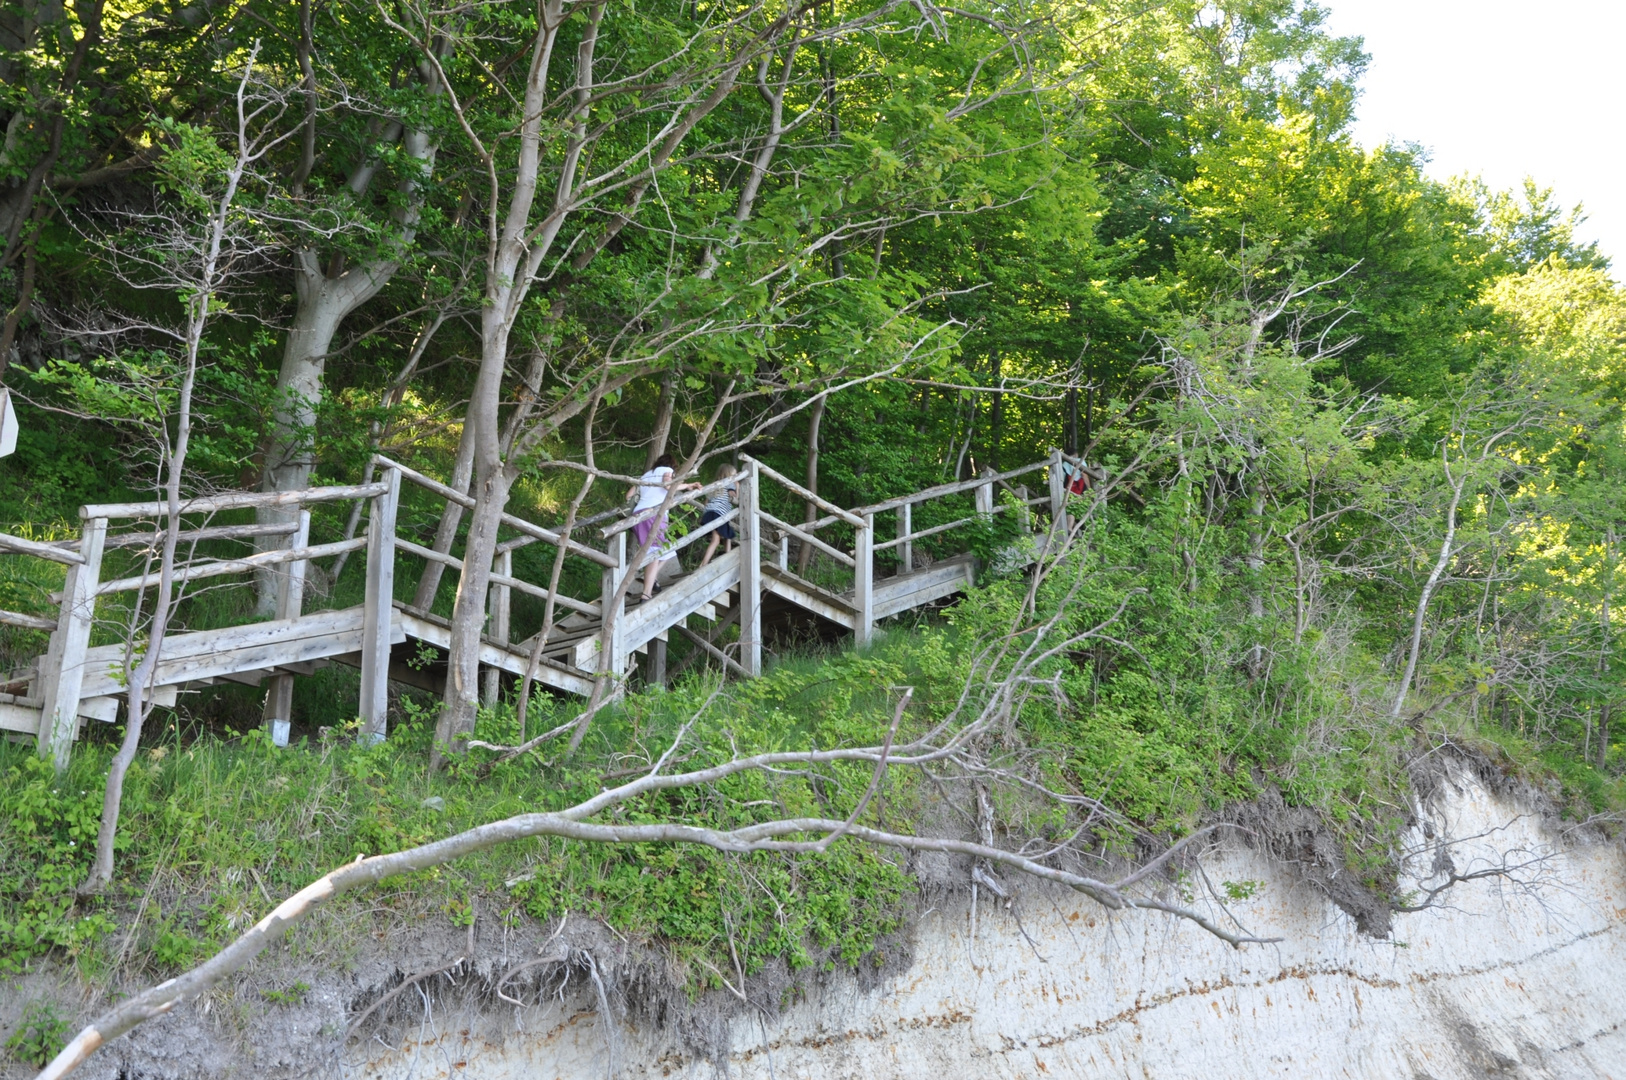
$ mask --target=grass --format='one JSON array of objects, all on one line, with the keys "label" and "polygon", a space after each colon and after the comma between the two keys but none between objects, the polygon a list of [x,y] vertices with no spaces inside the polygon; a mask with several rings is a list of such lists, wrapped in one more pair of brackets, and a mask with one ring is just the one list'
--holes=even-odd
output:
[{"label": "grass", "polygon": [[[86,978],[168,974],[208,954],[265,912],[269,903],[354,857],[418,844],[519,812],[567,807],[630,771],[644,769],[715,688],[698,677],[670,692],[639,695],[598,717],[580,759],[566,766],[525,759],[484,772],[468,767],[433,776],[425,768],[432,715],[412,699],[385,744],[364,748],[333,726],[327,738],[278,751],[256,730],[243,734],[171,723],[156,729],[127,780],[115,888],[100,902],[75,908],[70,894],[88,866],[110,746],[83,742],[60,782],[24,745],[0,744],[0,965],[15,970],[50,951],[71,959]],[[913,884],[894,857],[855,845],[840,845],[823,856],[726,856],[705,849],[645,846],[598,848],[556,840],[514,843],[384,887],[352,902],[385,918],[466,920],[475,908],[510,918],[550,919],[567,912],[604,921],[624,934],[665,945],[701,988],[738,958],[748,974],[777,959],[796,967],[858,964],[906,920]],[[793,661],[719,698],[696,728],[690,763],[727,754],[730,744],[795,747],[876,738],[890,717],[891,690],[906,672],[882,655],[846,654]],[[792,812],[845,813],[868,779],[866,769],[837,769],[818,793],[801,780],[770,788],[761,777],[639,800],[621,811],[627,820],[679,819],[722,827],[737,826],[787,806]],[[507,707],[482,715],[479,736],[501,740],[518,734]],[[552,724],[574,706],[543,699],[536,724]],[[890,792],[892,812],[907,812],[907,782]]]},{"label": "grass", "polygon": [[[60,781],[26,746],[0,742],[0,971],[18,971],[52,954],[95,983],[164,977],[212,952],[283,897],[340,863],[440,838],[517,812],[563,808],[649,766],[686,722],[700,715],[671,769],[697,767],[744,749],[808,748],[880,741],[901,685],[915,687],[910,726],[942,718],[961,694],[969,649],[1008,616],[1013,590],[997,585],[976,592],[943,622],[895,623],[873,648],[782,655],[760,679],[717,690],[713,675],[693,675],[670,690],[635,694],[598,716],[578,757],[561,762],[557,749],[487,769],[472,760],[438,776],[426,771],[434,703],[403,695],[387,742],[367,748],[350,739],[354,673],[335,668],[298,682],[314,737],[277,751],[257,728],[258,696],[246,688],[214,699],[212,718],[177,713],[152,726],[127,785],[115,885],[101,901],[75,906],[72,893],[88,866],[113,731],[81,743]],[[1404,758],[1419,733],[1404,725],[1326,721],[1327,715],[1355,716],[1351,703],[1304,671],[1282,680],[1299,698],[1265,716],[1259,694],[1227,670],[1174,691],[1154,667],[1114,666],[1084,652],[1056,660],[1054,690],[1034,694],[992,751],[997,763],[1029,770],[1057,789],[1103,797],[1120,818],[1096,824],[1095,841],[1128,853],[1144,837],[1178,837],[1218,809],[1275,784],[1292,804],[1312,806],[1344,842],[1348,866],[1376,889],[1392,883],[1391,853],[1408,798]],[[514,920],[585,916],[668,951],[695,991],[718,986],[737,956],[743,972],[871,963],[911,915],[915,884],[898,855],[843,841],[821,856],[725,855],[699,848],[656,845],[609,847],[538,838],[493,849],[338,902],[335,916],[301,932],[301,948],[343,959],[380,925],[464,924],[477,913]],[[679,820],[722,829],[789,813],[844,817],[869,781],[868,767],[835,768],[817,785],[804,778],[743,775],[716,786],[644,797],[615,812],[624,821]],[[1430,720],[1557,793],[1580,815],[1626,807],[1626,786],[1618,779],[1528,743],[1500,727],[1477,727],[1460,711]],[[911,770],[896,770],[868,814],[902,832],[925,821],[935,790]],[[996,815],[1014,834],[1063,838],[1077,822],[1012,790],[995,790]],[[1176,634],[1141,639],[1148,663],[1172,665],[1195,647]],[[511,707],[483,712],[478,737],[501,744],[521,737]],[[571,718],[578,703],[539,697],[528,726],[533,733]]]}]

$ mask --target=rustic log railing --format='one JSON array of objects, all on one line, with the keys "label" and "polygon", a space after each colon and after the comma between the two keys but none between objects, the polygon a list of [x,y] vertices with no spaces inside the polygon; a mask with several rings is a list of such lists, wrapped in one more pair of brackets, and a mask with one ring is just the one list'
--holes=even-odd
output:
[{"label": "rustic log railing", "polygon": [[[881,618],[946,599],[975,581],[971,552],[922,560],[922,540],[941,551],[949,533],[1010,511],[1030,533],[1037,513],[1048,517],[1051,530],[1067,527],[1066,460],[1058,450],[1041,462],[932,487],[852,510],[837,505],[749,456],[737,474],[672,497],[665,511],[599,514],[578,524],[571,537],[508,513],[490,570],[486,633],[481,642],[482,698],[497,701],[503,681],[529,672],[558,691],[586,695],[597,678],[623,679],[636,653],[646,654],[650,678],[663,678],[666,635],[675,628],[699,654],[744,677],[762,673],[764,601],[770,597],[851,631],[857,644],[869,642]],[[294,678],[326,663],[343,662],[360,668],[358,714],[367,737],[384,737],[391,680],[422,680],[396,650],[450,645],[450,623],[395,599],[398,555],[463,573],[464,557],[399,535],[403,483],[467,510],[473,498],[390,458],[377,456],[372,483],[281,493],[233,492],[192,499],[180,507],[179,537],[193,555],[174,566],[170,579],[178,586],[273,569],[279,594],[273,620],[229,627],[169,632],[154,670],[151,700],[171,706],[180,687],[223,679],[266,686],[265,723],[290,721]],[[55,617],[0,610],[0,624],[51,633],[46,651],[0,689],[0,730],[35,736],[39,751],[63,767],[84,718],[113,721],[133,659],[128,644],[91,645],[98,603],[153,588],[160,582],[151,564],[169,526],[168,506],[160,501],[85,505],[78,538],[51,542],[0,534],[0,555],[45,560],[66,571]],[[736,531],[736,548],[671,581],[655,599],[639,602],[629,586],[630,529],[653,514],[696,507],[727,486],[737,486],[737,505],[718,520],[677,535],[663,550],[670,558],[728,524]],[[315,612],[303,610],[310,561],[366,550],[364,601],[357,607]],[[599,596],[576,598],[515,574],[513,552],[540,542],[598,569]],[[365,537],[312,545],[310,506],[355,499],[366,505],[368,524]],[[513,594],[549,601],[562,613],[543,648],[540,668],[530,662],[536,639],[511,641]],[[270,506],[300,509],[296,521],[253,525],[214,525],[211,515]],[[950,520],[915,527],[924,504],[972,495],[972,514],[946,507]],[[774,506],[791,500],[824,515],[798,524],[763,508],[763,495],[777,487]],[[132,549],[140,572],[102,581],[105,553]],[[254,541],[262,550],[247,555],[199,556],[195,545],[210,541]],[[792,545],[821,561],[822,569],[804,576],[790,558]],[[717,645],[720,629],[738,622],[740,640],[732,656]],[[1049,490],[1033,498],[1017,480],[1044,472]],[[686,625],[695,616],[717,624],[709,637]],[[896,558],[895,573],[877,579],[876,564]],[[876,538],[877,519],[892,523],[886,539]]]}]

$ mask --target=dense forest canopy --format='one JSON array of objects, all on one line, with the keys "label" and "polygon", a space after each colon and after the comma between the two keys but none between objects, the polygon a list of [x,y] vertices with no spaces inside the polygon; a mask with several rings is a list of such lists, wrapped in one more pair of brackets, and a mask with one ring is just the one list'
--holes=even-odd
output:
[{"label": "dense forest canopy", "polygon": [[[1579,218],[1534,182],[1513,193],[1429,177],[1420,146],[1359,146],[1350,134],[1366,57],[1310,0],[1034,0],[941,7],[926,0],[546,0],[437,7],[412,0],[6,0],[0,8],[0,369],[23,422],[16,454],[0,463],[0,516],[13,534],[68,536],[80,504],[166,491],[285,490],[369,480],[380,451],[472,495],[466,516],[404,503],[402,525],[424,545],[460,533],[468,568],[456,588],[434,570],[402,586],[455,627],[437,754],[479,723],[472,673],[502,510],[556,526],[619,506],[629,481],[668,451],[697,479],[748,454],[846,507],[1040,460],[1059,447],[1111,481],[1113,496],[1094,509],[1066,619],[1114,628],[1065,660],[1065,700],[1027,730],[1082,790],[1108,789],[1129,819],[1169,829],[1261,781],[1354,820],[1385,813],[1371,765],[1440,714],[1529,754],[1599,798],[1623,764],[1613,715],[1624,661],[1612,635],[1626,465],[1626,298]],[[957,619],[992,626],[1017,601],[987,559],[988,588]],[[55,582],[16,574],[0,583],[5,609],[43,611]],[[335,540],[357,527],[344,506],[318,509],[312,537]],[[12,627],[0,643],[15,662],[41,651],[44,634]],[[266,574],[240,615],[275,611],[277,578]],[[313,584],[321,595],[360,589],[341,562]],[[546,582],[549,560],[519,552],[515,574]],[[194,626],[221,615],[218,599],[179,610]],[[513,617],[530,634],[544,615],[520,602]],[[346,720],[312,695],[307,717]]]},{"label": "dense forest canopy", "polygon": [[[749,451],[849,505],[1040,457],[1055,445],[1112,469],[1136,461],[1134,520],[1150,547],[1177,551],[1187,593],[1251,597],[1252,634],[1297,646],[1337,625],[1397,672],[1425,589],[1420,675],[1442,687],[1487,682],[1499,716],[1538,716],[1543,734],[1606,763],[1614,658],[1608,622],[1616,544],[1621,298],[1605,259],[1546,192],[1431,180],[1418,146],[1359,147],[1348,134],[1365,59],[1359,40],[1331,37],[1314,2],[1043,3],[948,10],[918,3],[608,4],[556,1],[434,9],[406,3],[20,3],[4,8],[0,367],[24,417],[19,448],[0,473],[5,519],[47,532],[80,503],[158,486],[183,376],[190,265],[242,134],[253,147],[226,212],[227,252],[210,284],[184,490],[354,482],[380,449],[460,485],[561,517],[583,463],[628,476],[668,448],[697,467]],[[613,504],[620,488],[604,484],[582,512]]]}]

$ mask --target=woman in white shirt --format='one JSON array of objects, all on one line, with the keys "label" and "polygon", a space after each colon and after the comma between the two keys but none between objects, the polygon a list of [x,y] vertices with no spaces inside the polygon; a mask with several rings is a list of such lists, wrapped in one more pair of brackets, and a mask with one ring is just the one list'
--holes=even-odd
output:
[{"label": "woman in white shirt", "polygon": [[[665,502],[669,492],[699,489],[699,483],[675,484],[674,459],[671,454],[663,454],[627,493],[629,498],[636,494],[635,514],[659,507]],[[661,564],[672,556],[665,551],[667,521],[665,513],[654,513],[633,525],[633,534],[636,545],[641,550],[648,544],[647,562],[641,599],[647,600],[652,597]]]}]

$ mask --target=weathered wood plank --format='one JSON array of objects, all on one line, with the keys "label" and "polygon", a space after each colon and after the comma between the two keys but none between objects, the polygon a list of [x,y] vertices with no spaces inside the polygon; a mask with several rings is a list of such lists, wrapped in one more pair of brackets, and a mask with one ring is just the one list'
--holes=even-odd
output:
[{"label": "weathered wood plank", "polygon": [[66,768],[77,725],[78,702],[83,695],[90,635],[94,618],[97,587],[108,521],[103,516],[88,520],[82,528],[80,562],[68,567],[57,627],[45,657],[41,660],[39,684],[42,698],[42,719],[37,732],[38,752],[51,757],[58,774]]},{"label": "weathered wood plank", "polygon": [[46,543],[0,533],[0,550],[30,555],[69,566],[83,565],[86,561],[84,555],[76,551]]},{"label": "weathered wood plank", "polygon": [[394,563],[396,523],[401,477],[400,470],[386,466],[382,472],[383,490],[372,502],[369,519],[364,611],[360,649],[362,656],[359,713],[363,723],[363,738],[377,741],[385,736],[388,702],[387,691],[390,660],[391,631],[394,625]]},{"label": "weathered wood plank", "polygon": [[739,531],[740,639],[740,663],[748,677],[760,676],[762,661],[761,598],[763,578],[761,552],[762,528],[759,507],[759,476],[757,463],[747,458],[746,467],[740,472],[739,501]]},{"label": "weathered wood plank", "polygon": [[[177,584],[184,582],[251,571],[292,562],[305,562],[311,559],[324,558],[365,547],[367,542],[363,537],[349,540],[292,549],[276,549],[240,558],[215,560],[195,565],[178,567],[173,571],[172,580]],[[156,587],[160,579],[158,572],[113,580],[99,586],[98,595]]]},{"label": "weathered wood plank", "polygon": [[631,609],[623,616],[627,646],[630,650],[639,647],[672,625],[685,619],[739,584],[740,548],[736,550],[716,556],[712,562],[664,587],[661,593]]},{"label": "weathered wood plank", "polygon": [[9,703],[0,703],[0,731],[9,731],[32,735],[38,735],[41,713],[40,707]]},{"label": "weathered wood plank", "polygon": [[[370,498],[384,493],[384,486],[379,483],[364,485],[334,486],[283,492],[236,492],[184,501],[179,509],[182,514],[209,513],[239,509],[286,506],[301,506],[320,502]],[[80,507],[81,520],[100,518],[168,517],[168,502],[140,502],[136,503],[93,504]]]},{"label": "weathered wood plank", "polygon": [[766,475],[794,494],[826,511],[838,519],[856,527],[862,526],[863,519],[858,512],[847,510],[823,498],[768,466],[749,457],[743,459],[757,468],[759,476]]},{"label": "weathered wood plank", "polygon": [[[250,539],[265,536],[292,534],[298,528],[295,522],[277,522],[273,523],[208,527],[180,532],[178,538],[180,544],[217,540]],[[105,548],[119,548],[153,546],[163,543],[166,533],[160,530],[111,534],[105,542]]]},{"label": "weathered wood plank", "polygon": [[[307,615],[295,620],[273,621],[223,629],[174,634],[166,637],[155,680],[157,687],[223,677],[231,673],[304,664],[358,649],[362,630],[363,608],[355,607]],[[119,695],[124,687],[124,645],[116,644],[89,649],[83,681],[83,696]],[[389,633],[392,643],[405,640],[398,626]]]},{"label": "weathered wood plank", "polygon": [[872,637],[875,618],[873,580],[873,554],[874,524],[872,515],[865,515],[864,524],[857,532],[855,539],[855,566],[853,595],[854,617],[853,627],[856,644],[861,647],[867,645]]},{"label": "weathered wood plank", "polygon": [[40,630],[54,630],[58,624],[58,620],[45,617],[0,610],[0,623],[26,628]]},{"label": "weathered wood plank", "polygon": [[770,567],[763,567],[762,588],[811,612],[847,628],[852,629],[855,623],[855,613],[850,601],[819,588],[792,574],[780,572]]},{"label": "weathered wood plank", "polygon": [[1047,475],[1051,517],[1051,533],[1066,533],[1068,526],[1066,508],[1067,491],[1062,466],[1064,453],[1059,449],[1053,449],[1047,462],[1048,471]]},{"label": "weathered wood plank", "polygon": [[[502,582],[512,580],[512,556],[510,551],[496,553],[493,562],[493,572],[488,589],[488,618],[489,636],[504,645],[508,645],[510,633],[511,588]],[[500,687],[500,669],[487,665],[482,674],[481,702],[489,708],[498,701]]]},{"label": "weathered wood plank", "polygon": [[982,482],[974,490],[974,503],[978,516],[990,516],[994,511],[994,480],[996,476],[991,469],[984,468],[982,475]]},{"label": "weathered wood plank", "polygon": [[912,535],[912,505],[907,503],[897,507],[896,541],[886,544],[875,545],[875,550],[883,550],[894,545],[898,548],[899,574],[907,574],[913,572]]},{"label": "weathered wood plank", "polygon": [[121,699],[112,695],[81,699],[77,716],[92,719],[105,723],[112,723],[116,719]]},{"label": "weathered wood plank", "polygon": [[974,584],[974,563],[968,555],[951,561],[937,564],[927,569],[886,579],[876,586],[875,618],[880,619],[933,602],[962,591]]},{"label": "weathered wood plank", "polygon": [[[294,619],[301,615],[308,560],[291,560],[282,564],[283,569],[278,573],[277,602],[276,616],[279,620]],[[294,675],[284,672],[280,672],[272,676],[262,711],[262,721],[268,731],[274,731],[274,721],[291,721]],[[308,509],[302,507],[284,546],[289,549],[301,549],[308,546],[311,515]]]},{"label": "weathered wood plank", "polygon": [[[398,610],[398,618],[403,637],[423,641],[442,649],[449,648],[451,627],[443,620],[428,618],[422,613]],[[560,665],[544,659],[537,667],[537,679],[547,685],[571,694],[584,697],[591,693],[594,680],[589,676],[569,671]],[[479,662],[514,675],[524,676],[529,663],[528,652],[518,652],[483,640],[481,644]]]}]

